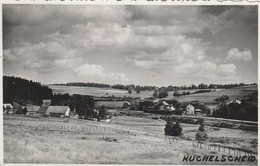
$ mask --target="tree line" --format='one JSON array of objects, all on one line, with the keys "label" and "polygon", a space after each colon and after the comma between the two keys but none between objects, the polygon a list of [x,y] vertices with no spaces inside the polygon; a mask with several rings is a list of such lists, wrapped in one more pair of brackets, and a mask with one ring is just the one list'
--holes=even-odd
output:
[{"label": "tree line", "polygon": [[113,85],[100,83],[87,82],[89,83],[79,82],[71,82],[73,83],[59,84],[55,84],[53,85],[72,86],[79,86],[94,87],[111,88],[125,90],[130,90],[129,92],[135,91],[138,93],[141,91],[149,90],[148,91],[159,89],[163,89],[166,91],[186,90],[197,89],[229,89],[231,88],[244,86],[251,85],[257,85],[257,83],[245,84],[246,83],[224,84],[207,84],[203,83],[196,85],[192,84],[188,86],[185,85],[181,86],[174,86],[170,85],[166,87],[162,86],[163,87],[149,86],[143,86],[131,84],[128,85],[118,84]]}]

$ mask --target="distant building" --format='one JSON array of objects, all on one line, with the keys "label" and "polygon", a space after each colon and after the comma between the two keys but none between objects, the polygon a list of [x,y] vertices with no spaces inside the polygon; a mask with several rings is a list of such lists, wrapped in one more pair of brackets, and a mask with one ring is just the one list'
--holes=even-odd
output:
[{"label": "distant building", "polygon": [[46,112],[44,113],[51,116],[60,117],[69,117],[70,115],[70,108],[67,106],[49,106]]},{"label": "distant building", "polygon": [[27,115],[38,114],[38,110],[40,109],[40,106],[34,105],[28,105],[24,108],[26,109],[26,113]]},{"label": "distant building", "polygon": [[194,112],[195,110],[194,106],[190,104],[186,106],[186,114],[188,115],[192,115],[196,112]]},{"label": "distant building", "polygon": [[158,101],[160,102],[156,103],[154,107],[155,107],[155,110],[160,111],[169,111],[169,106],[170,106],[167,102],[163,101]]},{"label": "distant building", "polygon": [[38,111],[39,114],[45,114],[49,106],[43,105],[42,105]]},{"label": "distant building", "polygon": [[241,104],[241,101],[237,99],[233,99],[235,100],[232,100],[228,102],[227,101],[227,105],[234,104]]},{"label": "distant building", "polygon": [[202,115],[202,110],[200,109],[196,109],[194,110],[196,115]]},{"label": "distant building", "polygon": [[9,103],[5,103],[7,104],[3,104],[3,113],[6,114],[13,114],[14,113],[13,108],[13,106]]},{"label": "distant building", "polygon": [[13,102],[13,109],[15,114],[26,114],[27,110],[26,112],[25,106],[21,106],[21,105],[15,102]]},{"label": "distant building", "polygon": [[51,104],[51,100],[49,99],[43,99],[43,103],[42,106],[49,106]]}]

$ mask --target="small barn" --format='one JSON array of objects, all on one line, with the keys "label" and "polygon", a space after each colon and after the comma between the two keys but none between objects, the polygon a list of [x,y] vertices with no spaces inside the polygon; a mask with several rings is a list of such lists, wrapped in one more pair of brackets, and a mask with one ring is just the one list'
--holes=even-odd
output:
[{"label": "small barn", "polygon": [[45,114],[49,106],[46,105],[42,105],[38,111],[39,114]]},{"label": "small barn", "polygon": [[70,108],[67,106],[49,106],[46,112],[45,113],[45,114],[55,117],[69,117],[70,115]]},{"label": "small barn", "polygon": [[40,109],[40,106],[34,105],[27,105],[25,108],[27,112],[26,111],[26,115],[38,114],[38,110]]},{"label": "small barn", "polygon": [[189,103],[186,107],[186,114],[188,115],[192,115],[196,112],[194,112],[195,110],[194,106],[190,104]]},{"label": "small barn", "polygon": [[10,103],[7,103],[3,104],[3,113],[6,114],[13,114],[14,112],[13,107]]}]

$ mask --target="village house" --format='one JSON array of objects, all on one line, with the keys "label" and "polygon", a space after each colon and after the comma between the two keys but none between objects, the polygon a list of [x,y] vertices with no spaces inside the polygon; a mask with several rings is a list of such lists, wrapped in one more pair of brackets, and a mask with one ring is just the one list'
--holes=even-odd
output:
[{"label": "village house", "polygon": [[156,106],[154,106],[156,111],[168,111],[169,110],[169,106],[170,106],[167,102],[163,101],[159,101],[159,102],[154,105]]},{"label": "village house", "polygon": [[186,107],[186,114],[189,115],[194,115],[195,111],[194,113],[195,109],[194,106],[190,104],[189,103]]},{"label": "village house", "polygon": [[4,104],[3,105],[3,113],[6,114],[13,114],[14,113],[13,108],[13,107],[10,103],[6,103]]},{"label": "village house", "polygon": [[43,105],[42,105],[38,111],[39,114],[45,114],[49,106]]},{"label": "village house", "polygon": [[38,114],[38,110],[40,109],[40,106],[34,105],[28,105],[25,107],[26,111],[26,115],[29,115]]},{"label": "village house", "polygon": [[22,106],[16,102],[13,102],[13,110],[15,114],[26,114],[26,111],[25,106]]},{"label": "village house", "polygon": [[67,106],[49,106],[46,112],[44,113],[47,115],[49,115],[55,117],[69,117],[70,115],[70,108]]}]

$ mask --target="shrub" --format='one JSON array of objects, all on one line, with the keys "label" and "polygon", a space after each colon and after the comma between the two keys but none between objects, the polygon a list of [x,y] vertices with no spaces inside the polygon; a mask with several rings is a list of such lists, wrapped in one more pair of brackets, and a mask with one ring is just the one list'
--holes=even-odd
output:
[{"label": "shrub", "polygon": [[207,133],[205,132],[204,125],[204,119],[200,118],[198,121],[200,125],[200,126],[197,133],[196,134],[196,140],[199,141],[205,141],[208,137]]},{"label": "shrub", "polygon": [[197,122],[197,124],[201,124],[200,125],[205,123],[205,120],[203,118],[199,118]]},{"label": "shrub", "polygon": [[207,133],[205,132],[198,131],[198,133],[196,133],[196,140],[199,141],[205,141],[208,137]]},{"label": "shrub", "polygon": [[166,121],[167,122],[165,126],[165,135],[176,136],[177,136],[181,135],[182,131],[182,127],[180,126],[179,122],[175,122],[177,123],[175,124],[174,125],[170,118],[167,118]]}]

